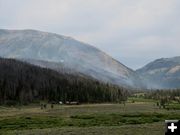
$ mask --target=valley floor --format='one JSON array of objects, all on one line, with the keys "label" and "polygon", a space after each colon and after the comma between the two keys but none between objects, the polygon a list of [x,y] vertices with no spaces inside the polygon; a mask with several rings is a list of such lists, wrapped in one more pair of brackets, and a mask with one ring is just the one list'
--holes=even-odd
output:
[{"label": "valley floor", "polygon": [[165,126],[164,125],[164,119],[180,119],[180,111],[176,110],[170,110],[160,109],[155,106],[156,102],[150,101],[137,101],[134,103],[130,102],[125,105],[121,104],[90,104],[70,106],[64,105],[55,105],[52,110],[49,104],[46,109],[41,109],[39,105],[31,105],[17,108],[11,107],[0,107],[0,134],[6,135],[7,134],[14,135],[12,134],[20,135],[18,134],[25,135],[84,135],[140,135],[163,135]]},{"label": "valley floor", "polygon": [[17,130],[13,131],[7,132],[4,134],[11,135],[49,135],[164,135],[164,125],[161,123],[154,123],[154,124],[136,125],[129,125],[118,127],[117,126],[111,127],[87,127],[83,128],[79,127],[71,127],[59,128],[41,129],[30,130],[16,131]]}]

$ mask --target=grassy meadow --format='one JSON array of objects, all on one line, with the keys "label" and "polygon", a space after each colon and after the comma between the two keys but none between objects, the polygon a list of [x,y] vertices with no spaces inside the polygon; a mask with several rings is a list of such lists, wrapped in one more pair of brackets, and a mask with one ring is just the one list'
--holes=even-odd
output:
[{"label": "grassy meadow", "polygon": [[71,105],[54,105],[53,109],[49,103],[46,109],[41,109],[40,105],[34,104],[26,106],[18,107],[10,107],[0,106],[0,134],[5,135],[45,135],[101,135],[99,134],[108,135],[153,135],[163,135],[165,126],[164,125],[164,119],[180,119],[180,110],[170,109],[169,110],[160,108],[156,106],[156,101],[152,100],[136,98],[129,98],[128,102],[124,105],[125,104],[93,104]]}]

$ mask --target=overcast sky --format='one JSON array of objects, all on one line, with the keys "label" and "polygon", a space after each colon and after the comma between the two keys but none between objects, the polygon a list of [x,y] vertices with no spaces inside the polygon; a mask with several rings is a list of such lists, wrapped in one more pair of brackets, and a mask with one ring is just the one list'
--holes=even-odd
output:
[{"label": "overcast sky", "polygon": [[0,28],[5,29],[34,29],[56,33],[63,35],[69,36],[97,47],[118,60],[130,68],[136,69],[143,66],[154,59],[166,57],[180,56],[180,0],[0,0]]}]

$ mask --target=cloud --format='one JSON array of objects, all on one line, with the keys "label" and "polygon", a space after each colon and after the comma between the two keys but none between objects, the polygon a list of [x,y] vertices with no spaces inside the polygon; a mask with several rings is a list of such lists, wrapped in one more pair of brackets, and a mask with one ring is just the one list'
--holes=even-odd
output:
[{"label": "cloud", "polygon": [[140,67],[154,59],[161,57],[171,57],[180,54],[179,36],[180,32],[180,20],[179,15],[180,11],[179,7],[180,5],[180,1],[176,0],[125,0],[12,0],[0,0],[0,25],[2,28],[13,29],[37,29],[45,31],[53,32],[73,37],[77,39],[91,44],[101,49],[110,55],[116,58],[128,66],[134,69]]}]

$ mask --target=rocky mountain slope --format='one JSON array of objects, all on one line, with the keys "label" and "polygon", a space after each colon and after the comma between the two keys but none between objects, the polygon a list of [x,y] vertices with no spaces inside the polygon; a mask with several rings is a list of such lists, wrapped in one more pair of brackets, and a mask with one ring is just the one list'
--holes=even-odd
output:
[{"label": "rocky mountain slope", "polygon": [[[140,81],[137,74],[132,70],[122,64],[111,57],[105,53],[94,47],[85,43],[83,43],[72,38],[64,36],[51,33],[44,32],[33,30],[0,30],[0,57],[9,58],[13,58],[27,60],[27,61],[31,60],[38,65],[43,64],[36,62],[40,60],[50,62],[63,65],[63,66],[90,76],[94,78],[102,81],[111,83],[125,86],[138,87],[141,85]],[[48,68],[54,69],[54,67],[50,65],[52,64],[48,64]]]},{"label": "rocky mountain slope", "polygon": [[148,87],[149,88],[166,88],[164,89],[173,88],[180,88],[180,56],[178,57],[168,58],[164,58],[158,59],[148,64],[142,68],[137,70],[136,72],[141,75],[142,78]]}]

